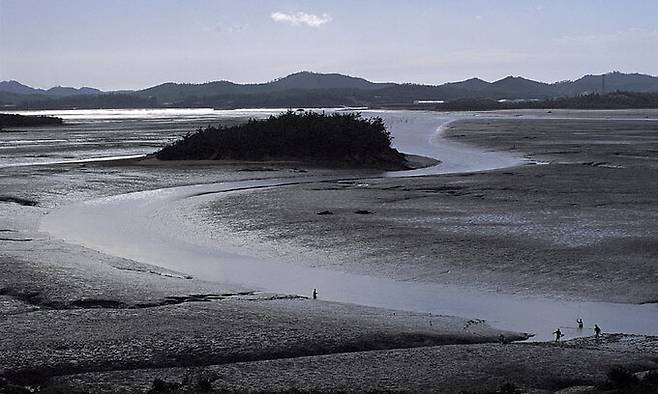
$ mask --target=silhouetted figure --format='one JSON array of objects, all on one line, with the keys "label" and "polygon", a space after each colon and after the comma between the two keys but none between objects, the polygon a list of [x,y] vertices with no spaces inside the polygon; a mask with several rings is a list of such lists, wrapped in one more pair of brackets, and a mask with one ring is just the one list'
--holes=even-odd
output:
[{"label": "silhouetted figure", "polygon": [[318,293],[316,289],[313,289],[313,291],[312,296],[315,301],[317,299],[317,295]]},{"label": "silhouetted figure", "polygon": [[595,338],[598,340],[601,334],[601,330],[600,328],[596,323],[594,327]]},{"label": "silhouetted figure", "polygon": [[557,330],[552,333],[555,334],[556,337],[555,342],[559,342],[561,337],[563,337],[564,336],[559,328]]},{"label": "silhouetted figure", "polygon": [[507,344],[508,342],[505,336],[501,333],[498,338],[500,343],[503,344]]},{"label": "silhouetted figure", "polygon": [[580,330],[584,329],[583,328],[583,322],[582,318],[578,318],[577,321],[579,331]]}]

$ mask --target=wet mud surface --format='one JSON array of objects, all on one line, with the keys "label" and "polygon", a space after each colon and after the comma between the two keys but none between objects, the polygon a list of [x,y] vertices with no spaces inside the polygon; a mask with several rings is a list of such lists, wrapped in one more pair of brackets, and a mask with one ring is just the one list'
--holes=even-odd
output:
[{"label": "wet mud surface", "polygon": [[552,392],[566,387],[592,385],[605,380],[606,371],[617,365],[628,365],[639,370],[655,368],[656,364],[646,356],[630,352],[615,352],[593,349],[581,349],[574,345],[479,344],[475,345],[450,345],[400,350],[371,351],[230,364],[199,368],[152,370],[146,369],[127,372],[95,373],[68,376],[54,381],[54,385],[59,384],[69,389],[87,387],[94,382],[113,382],[93,385],[101,391],[111,392],[119,388],[139,388],[146,390],[152,386],[148,383],[158,379],[179,384],[189,382],[188,387],[203,379],[209,381],[213,390],[259,391],[312,390],[332,392],[340,391],[359,392],[374,390],[396,392],[437,392],[448,393],[497,391],[506,384],[513,384],[519,391]]},{"label": "wet mud surface", "polygon": [[[39,389],[45,392],[146,392],[157,378],[178,384],[183,389],[196,392],[200,381],[210,383],[210,389],[266,392],[292,390],[347,391],[374,390],[448,392],[497,390],[507,382],[526,390],[549,390],[600,383],[609,369],[621,365],[633,371],[656,369],[656,338],[606,334],[602,340],[578,339],[561,344],[497,343],[500,332],[474,316],[462,318],[397,311],[321,301],[287,294],[264,293],[233,284],[212,282],[177,271],[112,256],[55,239],[38,230],[41,218],[53,209],[73,203],[136,191],[237,179],[274,178],[331,174],[330,170],[261,166],[219,168],[215,166],[157,167],[87,163],[4,168],[0,172],[0,368],[0,390]],[[351,272],[373,273],[391,278],[474,284],[511,293],[545,294],[584,299],[640,303],[657,300],[656,255],[656,125],[631,121],[608,128],[593,123],[496,119],[459,121],[445,132],[453,139],[489,148],[514,149],[547,164],[483,173],[402,179],[366,179],[356,182],[310,184],[223,196],[189,219],[218,230],[222,241],[245,245],[259,242],[253,253],[301,257],[287,260],[290,264],[319,265]],[[580,137],[559,136],[563,144],[554,149],[550,131],[567,127],[584,133],[590,128],[607,141],[623,130],[623,143],[585,145]],[[522,339],[517,333],[504,332],[507,339]],[[326,209],[333,215],[316,215]]]},{"label": "wet mud surface", "polygon": [[[551,295],[579,300],[640,303],[655,301],[658,297],[658,215],[654,212],[658,202],[658,168],[655,153],[658,148],[658,122],[632,121],[490,119],[456,121],[444,131],[449,138],[494,148],[510,148],[514,145],[532,159],[549,163],[487,172],[398,179],[371,179],[292,186],[224,196],[206,205],[202,223],[220,230],[214,237],[240,246],[252,241],[256,254],[287,256],[294,263],[389,276],[397,279],[479,285],[490,289],[517,294]],[[360,210],[368,210],[369,215],[354,214]]]}]

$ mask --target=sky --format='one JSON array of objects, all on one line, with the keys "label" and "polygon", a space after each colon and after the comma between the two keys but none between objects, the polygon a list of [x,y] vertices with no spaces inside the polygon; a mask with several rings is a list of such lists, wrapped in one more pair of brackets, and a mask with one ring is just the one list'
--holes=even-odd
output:
[{"label": "sky", "polygon": [[93,86],[104,90],[139,89],[170,81],[198,83],[216,80],[229,80],[241,83],[264,82],[298,71],[336,72],[363,77],[368,80],[436,84],[476,77],[491,81],[512,75],[550,82],[613,71],[658,74],[658,0],[607,1],[595,0],[506,1],[462,0],[456,1],[390,0],[312,1],[130,0],[0,0],[0,80],[16,80],[34,87],[47,88],[54,86]]}]

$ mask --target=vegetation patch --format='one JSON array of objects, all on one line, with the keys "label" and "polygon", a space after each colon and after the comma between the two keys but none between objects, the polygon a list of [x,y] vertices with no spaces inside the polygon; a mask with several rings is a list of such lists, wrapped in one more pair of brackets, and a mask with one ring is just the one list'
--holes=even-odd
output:
[{"label": "vegetation patch", "polygon": [[561,97],[539,100],[498,100],[494,98],[479,97],[473,98],[460,98],[435,105],[432,109],[440,111],[476,111],[522,109],[581,109],[602,110],[644,108],[658,108],[658,93],[648,93],[615,91],[607,94],[595,93],[570,97]]},{"label": "vegetation patch", "polygon": [[225,128],[220,126],[201,129],[164,148],[156,154],[159,160],[241,160],[250,161],[289,160],[335,166],[399,169],[408,168],[404,155],[391,147],[392,135],[387,131],[382,119],[378,117],[366,119],[355,113],[335,113],[330,115],[308,111],[300,113],[290,111],[262,120],[250,120],[245,124]]},{"label": "vegetation patch", "polygon": [[59,125],[63,124],[63,120],[61,118],[48,116],[29,116],[14,114],[0,114],[0,130],[4,127],[27,127],[46,126]]},{"label": "vegetation patch", "polygon": [[618,367],[608,371],[607,376],[608,380],[597,387],[600,391],[613,394],[650,393],[658,392],[658,371],[650,371],[639,376],[624,368]]}]

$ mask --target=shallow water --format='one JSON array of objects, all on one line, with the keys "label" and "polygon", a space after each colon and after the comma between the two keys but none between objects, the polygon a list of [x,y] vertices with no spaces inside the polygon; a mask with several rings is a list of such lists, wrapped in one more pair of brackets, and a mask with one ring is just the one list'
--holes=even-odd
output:
[{"label": "shallow water", "polygon": [[63,110],[19,111],[18,114],[56,116],[64,119],[65,124],[60,126],[33,127],[27,128],[17,127],[7,128],[0,133],[0,168],[40,164],[56,164],[88,161],[92,159],[101,159],[131,157],[153,153],[166,144],[198,128],[225,122],[236,122],[251,117],[260,118],[280,110],[246,111],[221,111],[210,109],[128,109],[126,110]]},{"label": "shallow water", "polygon": [[178,224],[170,211],[173,203],[188,200],[196,204],[217,198],[209,193],[239,189],[318,181],[324,178],[306,178],[292,181],[260,180],[183,187],[135,193],[102,199],[63,208],[47,216],[42,223],[42,229],[66,240],[111,254],[184,272],[206,280],[244,284],[261,290],[308,295],[312,288],[318,288],[322,299],[389,308],[456,316],[482,318],[501,328],[537,334],[536,340],[550,340],[551,332],[559,326],[568,337],[591,334],[590,330],[575,330],[575,317],[582,316],[588,328],[594,321],[609,332],[619,332],[658,335],[658,306],[569,301],[536,297],[520,297],[458,286],[397,280],[299,266],[250,256],[237,249],[222,247],[202,233],[189,232],[190,227]]},{"label": "shallow water", "polygon": [[[559,326],[568,337],[591,334],[590,330],[575,330],[575,318],[581,316],[588,328],[595,322],[606,331],[658,335],[658,306],[566,301],[558,299],[509,295],[458,286],[396,280],[299,266],[275,260],[249,256],[247,251],[225,247],[210,239],[201,229],[194,231],[169,212],[175,204],[202,204],[218,197],[214,194],[237,189],[267,187],[300,182],[312,182],[330,179],[325,177],[241,181],[173,188],[128,194],[77,204],[54,211],[44,218],[41,228],[54,236],[107,253],[180,271],[208,280],[242,284],[262,290],[308,295],[313,288],[318,288],[322,299],[397,309],[418,311],[432,313],[485,319],[497,326],[512,330],[535,333],[538,340],[549,339],[553,330]],[[443,161],[440,165],[420,170],[387,173],[382,176],[407,176],[487,170],[521,164],[523,159],[507,153],[483,151],[444,140],[438,135],[440,128],[456,117],[422,112],[392,111],[363,111],[364,116],[382,116],[395,137],[394,144],[402,151],[438,158]],[[241,116],[251,113],[242,110]],[[269,114],[260,110],[257,115]]]},{"label": "shallow water", "polygon": [[[153,153],[166,144],[198,128],[228,122],[236,122],[250,118],[262,118],[285,111],[281,109],[217,110],[200,108],[196,109],[136,109],[114,110],[61,110],[19,111],[18,114],[56,116],[64,119],[65,125],[31,128],[8,128],[0,134],[0,168],[28,165],[82,162],[97,159],[132,157]],[[364,117],[381,116],[394,136],[393,144],[399,151],[433,157],[440,155],[444,163],[431,169],[390,173],[391,176],[425,175],[499,168],[505,155],[507,161],[504,166],[517,165],[519,157],[493,152],[485,153],[458,143],[443,144],[442,150],[438,152],[430,140],[436,136],[436,126],[454,119],[476,115],[472,114],[455,115],[416,111],[360,111]],[[315,110],[331,112],[337,109],[327,108]]]}]

